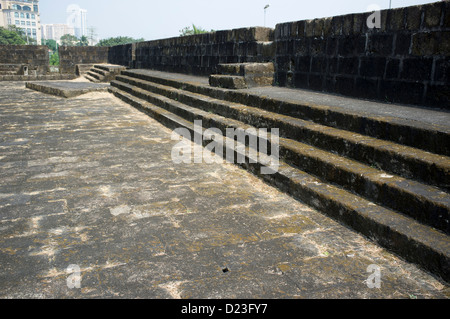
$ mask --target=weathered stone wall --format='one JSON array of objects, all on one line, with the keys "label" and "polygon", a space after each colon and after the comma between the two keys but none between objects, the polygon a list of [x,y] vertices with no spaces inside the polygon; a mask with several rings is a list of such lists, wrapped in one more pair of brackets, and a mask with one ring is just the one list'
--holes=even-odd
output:
[{"label": "weathered stone wall", "polygon": [[135,50],[136,44],[124,44],[126,45],[121,45],[115,46],[110,48],[109,53],[108,62],[114,64],[121,65],[132,68],[134,67],[135,55]]},{"label": "weathered stone wall", "polygon": [[[133,45],[118,46],[111,48],[110,57],[110,63],[120,64],[136,68],[145,68],[171,72],[175,72],[202,75],[208,75],[215,72],[218,63],[263,62],[273,60],[274,52],[272,44],[273,36],[273,29],[256,27],[213,32],[204,34],[180,37],[137,43]],[[131,57],[133,63],[128,63]]]},{"label": "weathered stone wall", "polygon": [[278,24],[275,31],[275,38],[277,46],[276,57],[276,81],[278,85],[331,92],[358,97],[392,102],[418,104],[436,107],[450,108],[450,90],[449,83],[450,77],[450,2],[438,2],[433,4],[381,11],[381,28],[370,29],[367,25],[367,19],[372,13],[355,14],[319,19]]},{"label": "weathered stone wall", "polygon": [[92,46],[82,47],[69,47],[59,46],[60,68],[60,73],[65,74],[76,74],[76,64],[87,64],[104,63],[108,63],[109,47],[96,47]]},{"label": "weathered stone wall", "polygon": [[49,70],[49,55],[47,46],[14,45],[0,45],[0,65],[5,65],[5,70],[12,74],[13,72],[18,76],[23,71],[21,66],[28,66],[29,71],[34,75],[45,75]]}]

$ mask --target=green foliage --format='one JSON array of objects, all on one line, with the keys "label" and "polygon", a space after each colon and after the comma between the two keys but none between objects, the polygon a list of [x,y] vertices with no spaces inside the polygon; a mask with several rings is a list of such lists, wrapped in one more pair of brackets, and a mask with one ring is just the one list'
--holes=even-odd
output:
[{"label": "green foliage", "polygon": [[193,24],[191,25],[193,26],[186,27],[179,31],[180,32],[180,36],[184,36],[191,35],[201,34],[205,33],[214,32],[214,30],[208,31],[200,27],[198,27]]},{"label": "green foliage", "polygon": [[55,52],[57,49],[57,42],[54,40],[50,39],[48,40],[42,41],[44,46],[45,45],[48,46],[51,51]]},{"label": "green foliage", "polygon": [[102,47],[109,46],[107,47],[113,46],[126,44],[145,41],[145,39],[141,38],[140,39],[136,39],[129,37],[123,36],[119,36],[121,37],[113,37],[101,40],[96,46],[100,46]]},{"label": "green foliage", "polygon": [[37,45],[37,40],[36,40],[30,36],[27,36],[25,30],[14,25],[9,25],[8,28],[9,31],[17,33],[25,42],[24,44],[33,45]]},{"label": "green foliage", "polygon": [[60,63],[59,57],[59,53],[57,52],[53,52],[53,53],[50,58],[49,64],[53,66],[58,66]]},{"label": "green foliage", "polygon": [[89,46],[89,41],[87,37],[86,36],[82,36],[81,38],[76,45],[79,46]]},{"label": "green foliage", "polygon": [[76,46],[78,42],[79,44],[79,40],[76,36],[69,34],[65,34],[67,35],[63,35],[60,40],[61,42],[61,46]]},{"label": "green foliage", "polygon": [[13,45],[23,45],[27,44],[27,42],[23,37],[24,33],[22,29],[18,29],[15,27],[6,29],[2,27],[0,27],[0,44]]}]

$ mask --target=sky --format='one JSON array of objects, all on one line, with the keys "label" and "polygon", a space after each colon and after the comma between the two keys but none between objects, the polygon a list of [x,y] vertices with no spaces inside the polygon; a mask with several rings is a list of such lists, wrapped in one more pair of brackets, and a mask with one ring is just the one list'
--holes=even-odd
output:
[{"label": "sky", "polygon": [[[87,11],[88,26],[94,28],[98,39],[121,36],[127,36],[149,40],[160,39],[179,36],[180,30],[193,24],[207,30],[225,30],[237,28],[257,26],[265,26],[274,28],[276,24],[286,22],[327,17],[352,13],[367,12],[370,5],[376,4],[382,9],[388,9],[391,1],[393,8],[436,2],[436,0],[291,0],[161,0],[40,0],[41,24],[66,23],[67,18],[66,9],[71,4],[76,4]],[[271,5],[266,11],[266,20],[265,17],[264,8],[267,4]]]}]

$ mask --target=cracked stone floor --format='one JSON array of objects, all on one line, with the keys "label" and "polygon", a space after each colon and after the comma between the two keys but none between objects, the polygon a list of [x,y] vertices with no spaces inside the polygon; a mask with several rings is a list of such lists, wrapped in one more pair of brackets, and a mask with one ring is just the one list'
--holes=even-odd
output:
[{"label": "cracked stone floor", "polygon": [[[246,171],[231,164],[174,164],[171,159],[172,148],[178,142],[171,139],[172,131],[107,93],[91,93],[71,99],[60,98],[25,89],[24,82],[0,82],[0,298],[243,298],[449,298],[448,287],[417,267],[404,261],[355,232],[267,185]],[[380,270],[381,288],[368,288],[369,265],[377,265]],[[74,278],[70,265],[79,267],[80,288],[70,289],[68,282]]]}]

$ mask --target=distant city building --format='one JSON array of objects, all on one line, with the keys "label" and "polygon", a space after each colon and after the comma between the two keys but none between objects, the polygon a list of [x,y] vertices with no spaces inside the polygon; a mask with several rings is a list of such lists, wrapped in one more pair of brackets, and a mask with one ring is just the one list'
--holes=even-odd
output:
[{"label": "distant city building", "polygon": [[6,27],[13,25],[24,30],[28,38],[37,40],[37,44],[41,44],[41,27],[38,0],[0,0],[0,27]]},{"label": "distant city building", "polygon": [[68,25],[74,28],[75,35],[77,38],[81,38],[83,36],[88,36],[87,23],[87,10],[83,9],[81,9],[78,5],[74,4],[68,6],[67,11],[68,16],[67,19],[67,25]]},{"label": "distant city building", "polygon": [[75,33],[74,28],[66,24],[44,24],[46,25],[42,25],[42,38],[45,40],[54,40],[59,44],[60,44],[60,40],[62,36],[67,34],[74,35],[75,35]]}]

